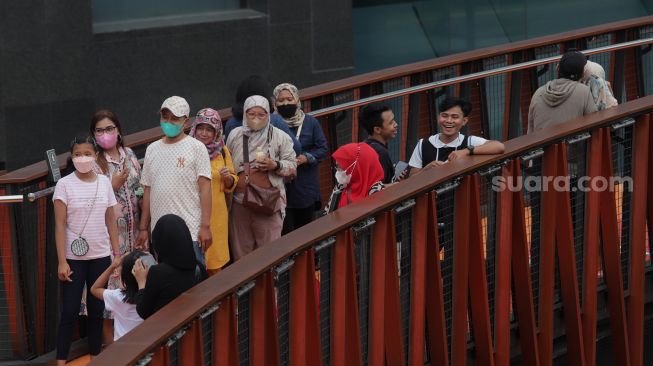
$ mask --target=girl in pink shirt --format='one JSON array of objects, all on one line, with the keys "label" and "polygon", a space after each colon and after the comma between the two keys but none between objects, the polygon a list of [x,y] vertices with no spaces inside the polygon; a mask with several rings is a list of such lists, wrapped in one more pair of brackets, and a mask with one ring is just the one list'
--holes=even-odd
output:
[{"label": "girl in pink shirt", "polygon": [[[58,260],[58,277],[61,282],[62,300],[62,308],[57,340],[57,365],[65,365],[71,342],[73,328],[78,319],[83,289],[86,285],[88,291],[96,279],[110,266],[112,251],[116,258],[120,256],[116,222],[113,209],[116,199],[109,179],[105,176],[96,174],[93,169],[97,155],[95,140],[91,137],[77,137],[71,143],[71,158],[76,170],[58,181],[53,196],[55,219],[55,237]],[[89,353],[93,356],[99,354],[101,345],[104,303],[91,296],[87,296]]]}]

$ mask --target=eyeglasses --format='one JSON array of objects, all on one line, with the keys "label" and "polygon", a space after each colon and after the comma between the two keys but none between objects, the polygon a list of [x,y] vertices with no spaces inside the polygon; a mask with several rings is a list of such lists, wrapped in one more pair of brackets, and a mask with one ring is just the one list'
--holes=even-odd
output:
[{"label": "eyeglasses", "polygon": [[105,134],[103,133],[111,134],[115,133],[117,129],[117,127],[115,126],[108,126],[105,128],[94,128],[96,129],[94,131],[97,136]]},{"label": "eyeglasses", "polygon": [[257,113],[255,112],[247,112],[246,114],[249,119],[259,118],[260,119],[264,119],[267,117],[268,113],[266,112]]}]

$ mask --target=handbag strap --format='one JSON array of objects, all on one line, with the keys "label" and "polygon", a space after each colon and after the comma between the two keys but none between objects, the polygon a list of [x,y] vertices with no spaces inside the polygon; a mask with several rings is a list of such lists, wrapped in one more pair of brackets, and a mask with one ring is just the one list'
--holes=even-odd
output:
[{"label": "handbag strap", "polygon": [[249,179],[250,169],[249,152],[248,143],[249,137],[244,134],[243,135],[243,148],[244,166],[245,178],[245,182],[248,183]]}]

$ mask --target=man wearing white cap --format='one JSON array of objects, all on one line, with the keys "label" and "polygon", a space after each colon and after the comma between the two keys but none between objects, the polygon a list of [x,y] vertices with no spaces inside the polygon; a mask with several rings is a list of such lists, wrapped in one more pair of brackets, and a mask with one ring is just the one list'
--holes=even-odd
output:
[{"label": "man wearing white cap", "polygon": [[141,180],[144,189],[142,213],[136,247],[146,249],[149,236],[149,230],[155,226],[159,218],[167,214],[174,214],[184,219],[196,244],[196,253],[200,262],[204,263],[204,252],[212,243],[210,228],[211,202],[211,164],[206,147],[199,140],[187,137],[184,131],[184,125],[190,114],[190,109],[186,99],[174,95],[165,100],[160,109],[160,125],[165,137],[147,146]]}]

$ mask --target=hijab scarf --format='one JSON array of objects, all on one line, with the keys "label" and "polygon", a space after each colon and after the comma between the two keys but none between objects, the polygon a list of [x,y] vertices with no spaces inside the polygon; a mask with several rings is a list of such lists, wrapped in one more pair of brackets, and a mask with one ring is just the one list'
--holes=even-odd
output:
[{"label": "hijab scarf", "polygon": [[196,117],[193,122],[191,130],[189,134],[191,137],[195,137],[197,125],[206,124],[212,127],[215,131],[215,137],[213,141],[206,145],[211,161],[220,154],[225,144],[223,134],[222,122],[218,111],[210,108],[204,108],[198,112]]},{"label": "hijab scarf", "polygon": [[[268,153],[268,134],[270,127],[270,118],[269,113],[270,109],[268,100],[264,97],[257,95],[247,97],[244,104],[243,127],[243,134],[249,137],[248,142],[249,159],[251,161],[256,158],[256,152],[259,147],[265,152]],[[255,107],[260,107],[268,112],[266,124],[264,127],[257,131],[252,130],[247,123],[247,111]]]},{"label": "hijab scarf", "polygon": [[384,177],[383,169],[378,159],[378,155],[372,147],[365,143],[351,143],[341,147],[334,152],[332,156],[341,168],[351,175],[351,179],[348,185],[343,191],[338,207],[343,207],[350,203],[365,199],[368,195],[372,187],[382,181]]},{"label": "hijab scarf", "polygon": [[161,217],[157,222],[152,232],[152,246],[157,258],[158,263],[163,263],[181,270],[194,270],[197,264],[193,246],[193,241],[189,230],[184,220],[178,216],[173,214],[168,214]]},{"label": "hijab scarf", "polygon": [[602,66],[599,64],[588,60],[585,66],[583,76],[579,81],[589,87],[594,101],[596,103],[598,111],[616,106],[618,103],[616,99],[613,95],[608,82],[605,79],[605,72]]},{"label": "hijab scarf", "polygon": [[[305,114],[302,109],[302,105],[299,96],[298,89],[293,85],[289,83],[282,83],[275,87],[273,93],[275,100],[278,99],[280,93],[284,90],[290,92],[297,104],[297,109],[294,116],[288,119],[284,119],[284,120],[290,128],[298,127],[304,122]],[[275,111],[276,109],[276,102],[275,104]]]}]

